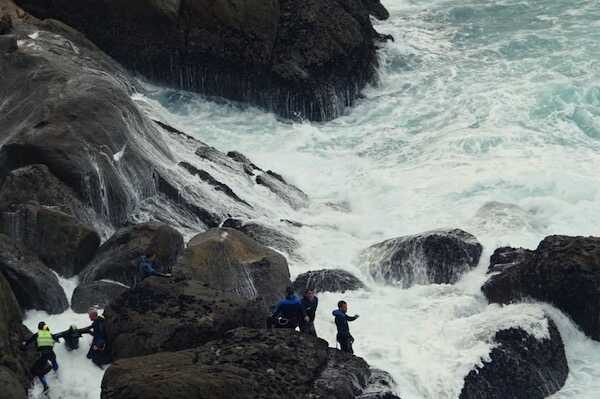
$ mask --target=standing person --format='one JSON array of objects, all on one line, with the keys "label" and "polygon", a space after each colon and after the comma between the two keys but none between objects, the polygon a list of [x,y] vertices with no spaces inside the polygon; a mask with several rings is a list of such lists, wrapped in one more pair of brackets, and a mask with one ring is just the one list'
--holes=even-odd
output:
[{"label": "standing person", "polygon": [[105,326],[105,320],[103,316],[98,314],[98,309],[93,307],[88,310],[88,315],[92,323],[85,331],[93,336],[93,339],[87,355],[87,358],[92,360],[92,362],[101,368],[105,364],[110,363],[110,352],[108,348]]},{"label": "standing person", "polygon": [[286,297],[278,303],[274,312],[271,318],[273,325],[277,328],[282,328],[295,329],[304,318],[305,315],[300,301],[295,294],[292,287],[286,287]]},{"label": "standing person", "polygon": [[314,325],[314,322],[318,305],[318,297],[316,297],[312,288],[307,288],[304,293],[301,303],[305,316],[301,322],[300,327],[300,331],[306,334],[311,335],[316,337],[317,335]]},{"label": "standing person", "polygon": [[348,322],[351,322],[359,318],[358,314],[354,316],[347,316],[347,303],[342,300],[338,302],[338,309],[334,310],[332,313],[335,318],[335,322],[337,329],[337,333],[336,340],[340,343],[340,347],[341,351],[353,354],[353,349],[352,345],[354,341],[354,339],[350,333],[349,328]]},{"label": "standing person", "polygon": [[38,327],[38,332],[34,334],[27,340],[22,342],[22,349],[25,350],[32,342],[36,342],[37,349],[40,355],[38,359],[31,368],[31,373],[39,379],[43,386],[43,392],[47,392],[49,389],[45,376],[50,370],[57,371],[59,367],[53,349],[55,342],[59,342],[57,338],[51,334],[48,325],[44,322],[39,322]]},{"label": "standing person", "polygon": [[171,277],[171,273],[165,273],[159,272],[160,266],[157,255],[153,250],[148,250],[145,255],[141,256],[138,262],[138,275],[136,280],[136,284],[151,276],[166,277]]}]

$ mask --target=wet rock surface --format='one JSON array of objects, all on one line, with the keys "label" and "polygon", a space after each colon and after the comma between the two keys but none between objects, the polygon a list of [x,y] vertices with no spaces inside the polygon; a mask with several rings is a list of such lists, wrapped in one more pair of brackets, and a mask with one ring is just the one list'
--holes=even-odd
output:
[{"label": "wet rock surface", "polygon": [[390,239],[372,246],[361,253],[361,262],[367,265],[369,273],[377,280],[397,285],[405,288],[417,284],[450,284],[456,282],[464,273],[473,268],[478,264],[482,251],[482,246],[476,238],[469,233],[459,229],[452,229],[448,230],[434,230],[419,234]]},{"label": "wet rock surface", "polygon": [[512,303],[528,298],[551,303],[571,317],[587,335],[596,340],[600,340],[600,314],[598,310],[600,302],[600,237],[575,237],[554,235],[545,238],[534,251],[517,248],[501,248],[495,251],[491,258],[490,271],[500,271],[500,274],[492,275],[483,286],[482,290],[490,302],[501,303]]},{"label": "wet rock surface", "polygon": [[130,288],[122,284],[105,280],[104,280],[80,284],[74,291],[71,300],[71,307],[75,313],[86,313],[90,307],[95,306],[103,309],[113,300]]},{"label": "wet rock surface", "polygon": [[297,292],[303,292],[306,288],[311,288],[318,292],[343,292],[365,288],[364,283],[359,279],[349,272],[339,269],[324,269],[320,270],[311,271],[298,275],[293,283],[294,290]]},{"label": "wet rock surface", "polygon": [[95,256],[85,269],[80,274],[80,281],[87,283],[98,280],[109,279],[130,286],[134,284],[138,270],[139,258],[149,250],[154,251],[165,272],[174,264],[183,250],[183,238],[181,234],[171,227],[161,223],[149,222],[121,228],[107,241],[99,248]]},{"label": "wet rock surface", "polygon": [[256,181],[259,185],[263,185],[284,201],[294,209],[299,209],[307,207],[309,203],[309,198],[305,193],[293,185],[288,183],[281,175],[271,171],[264,172],[256,177]]},{"label": "wet rock surface", "polygon": [[241,220],[229,218],[223,222],[222,227],[232,228],[240,231],[247,235],[262,245],[273,248],[281,252],[289,254],[293,254],[300,244],[297,240],[273,228],[254,222],[245,222]]},{"label": "wet rock surface", "polygon": [[203,282],[150,277],[139,286],[124,293],[112,301],[109,307],[105,310],[106,324],[112,354],[115,359],[145,355],[165,351],[174,351],[196,347],[204,343],[221,337],[227,331],[241,326],[259,328],[264,326],[266,315],[260,303],[225,294],[221,291],[210,288]]},{"label": "wet rock surface", "polygon": [[484,361],[483,366],[471,371],[465,379],[465,384],[460,395],[460,399],[478,399],[482,398],[497,399],[511,398],[518,399],[544,399],[561,389],[567,378],[569,370],[561,337],[553,321],[548,319],[549,338],[539,339],[518,328],[514,328],[498,331],[495,336],[494,340],[497,345],[491,352],[489,361]]}]

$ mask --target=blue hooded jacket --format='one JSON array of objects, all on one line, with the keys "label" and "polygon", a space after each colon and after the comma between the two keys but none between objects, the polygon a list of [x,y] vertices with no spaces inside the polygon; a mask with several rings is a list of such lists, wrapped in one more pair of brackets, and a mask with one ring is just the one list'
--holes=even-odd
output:
[{"label": "blue hooded jacket", "polygon": [[281,317],[287,319],[289,323],[290,328],[295,328],[300,322],[304,317],[304,313],[303,308],[299,300],[296,295],[291,295],[277,303],[275,312],[273,314],[274,317]]},{"label": "blue hooded jacket", "polygon": [[357,316],[349,316],[340,309],[336,309],[331,313],[335,318],[335,323],[337,328],[338,334],[341,336],[346,335],[350,335],[349,327],[348,323],[357,319]]}]

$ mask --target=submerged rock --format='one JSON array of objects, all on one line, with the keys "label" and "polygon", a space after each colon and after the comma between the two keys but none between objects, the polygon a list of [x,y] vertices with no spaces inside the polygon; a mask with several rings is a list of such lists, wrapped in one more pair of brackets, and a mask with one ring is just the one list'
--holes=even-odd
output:
[{"label": "submerged rock", "polygon": [[321,269],[323,270],[310,271],[301,274],[297,276],[293,284],[294,290],[297,292],[303,292],[306,288],[311,288],[318,292],[343,292],[365,288],[364,283],[359,279],[349,272],[339,269]]},{"label": "submerged rock", "polygon": [[482,251],[482,246],[474,236],[467,232],[457,229],[450,230],[434,230],[419,234],[390,239],[367,248],[361,255],[361,262],[367,265],[369,272],[374,279],[397,285],[406,288],[416,284],[453,284],[467,271],[473,268],[478,264]]},{"label": "submerged rock", "polygon": [[600,237],[574,237],[553,235],[545,238],[534,251],[510,248],[501,248],[495,251],[490,263],[490,271],[501,271],[493,276],[483,285],[482,290],[490,302],[501,303],[510,303],[529,298],[551,303],[571,317],[587,335],[596,340],[600,340],[600,313],[598,309],[600,302]]},{"label": "submerged rock", "polygon": [[21,243],[37,255],[45,264],[65,278],[71,277],[79,273],[93,257],[100,243],[100,236],[91,228],[78,222],[75,218],[62,212],[38,205],[19,205],[0,213],[0,232]]},{"label": "submerged rock", "polygon": [[68,309],[68,302],[65,294],[57,278],[35,255],[26,248],[5,235],[0,234],[0,271],[9,283],[22,309],[27,310],[32,309],[43,310],[51,314],[58,314]]},{"label": "submerged rock", "polygon": [[[117,359],[144,355],[166,351],[170,352],[195,347],[212,340],[220,338],[226,331],[242,326],[258,328],[263,327],[265,322],[265,312],[259,302],[228,295],[220,291],[209,288],[205,283],[193,280],[185,281],[155,277],[150,277],[137,287],[124,293],[112,301],[105,312],[107,332],[113,358]],[[139,392],[140,397],[145,397]]]},{"label": "submerged rock", "polygon": [[494,341],[496,345],[492,350],[489,361],[484,361],[483,366],[472,370],[465,378],[465,383],[459,398],[464,399],[503,399],[507,398],[518,399],[543,399],[560,390],[566,381],[569,371],[561,337],[552,319],[547,319],[549,334],[548,338],[538,339],[520,328],[514,328],[498,331],[495,336]]},{"label": "submerged rock", "polygon": [[229,227],[241,231],[259,243],[263,245],[291,255],[300,245],[298,241],[291,237],[272,228],[253,222],[243,222],[242,220],[230,218],[223,222],[222,227]]},{"label": "submerged rock", "polygon": [[208,283],[211,287],[249,299],[261,298],[266,309],[284,296],[285,289],[290,283],[290,276],[287,261],[281,254],[261,245],[257,242],[243,233],[229,228],[210,229],[194,237],[188,244],[178,268],[184,271],[189,277]]},{"label": "submerged rock", "polygon": [[149,250],[155,251],[159,261],[165,269],[169,269],[176,261],[178,257],[183,251],[183,236],[173,228],[164,224],[151,222],[121,228],[107,241],[98,249],[96,255],[88,265],[80,274],[80,280],[85,283],[105,279],[116,281],[129,286],[133,285],[138,271],[139,258]]},{"label": "submerged rock", "polygon": [[180,398],[217,399],[263,398],[276,399],[304,398],[351,399],[360,397],[368,383],[371,371],[364,360],[327,347],[327,341],[299,333],[280,330],[256,330],[242,328],[227,332],[222,339],[209,342],[196,348],[177,352],[168,352],[142,357],[119,360],[108,369],[102,381],[102,399],[120,399],[144,397],[176,399]]},{"label": "submerged rock", "polygon": [[38,18],[55,18],[77,28],[101,48],[128,68],[154,81],[205,94],[254,104],[289,118],[307,118],[313,120],[325,120],[337,117],[356,100],[367,83],[375,81],[377,60],[375,43],[382,38],[374,29],[369,15],[385,20],[389,15],[379,0],[357,1],[285,0],[177,1],[141,1],[125,4],[118,0],[108,0],[100,3],[92,0],[55,0],[51,2],[40,0],[17,0],[18,4]]},{"label": "submerged rock", "polygon": [[86,313],[90,307],[95,306],[101,308],[105,308],[110,302],[129,289],[129,287],[119,283],[106,280],[100,280],[87,283],[83,283],[76,287],[71,298],[71,307],[75,313]]}]

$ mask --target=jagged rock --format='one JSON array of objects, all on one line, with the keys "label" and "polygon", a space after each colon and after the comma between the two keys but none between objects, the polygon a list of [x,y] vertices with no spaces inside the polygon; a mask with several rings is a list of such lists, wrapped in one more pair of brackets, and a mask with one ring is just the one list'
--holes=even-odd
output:
[{"label": "jagged rock", "polygon": [[100,3],[92,0],[55,0],[51,2],[39,0],[17,0],[18,4],[37,17],[58,19],[78,29],[114,58],[133,71],[139,72],[149,79],[209,95],[255,104],[285,117],[323,120],[335,118],[358,98],[363,87],[376,79],[377,41],[384,37],[374,30],[369,15],[385,20],[389,15],[379,0],[357,1],[283,0],[179,1],[175,0],[145,1],[124,4],[119,0],[108,0]]},{"label": "jagged rock", "polygon": [[234,200],[243,204],[250,207],[252,206],[246,202],[236,195],[230,187],[225,184],[218,181],[206,171],[198,169],[192,165],[186,162],[180,162],[178,165],[185,169],[191,174],[198,177],[203,181],[212,186],[216,191],[220,191]]},{"label": "jagged rock", "polygon": [[8,14],[4,14],[0,16],[0,35],[5,35],[11,32],[13,28],[12,17]]},{"label": "jagged rock", "polygon": [[236,151],[231,151],[227,153],[227,156],[238,162],[242,164],[246,173],[251,176],[254,176],[255,171],[262,171],[262,169],[257,166],[253,163],[243,154]]},{"label": "jagged rock", "polygon": [[263,245],[291,255],[300,245],[298,241],[272,228],[253,222],[243,222],[242,220],[230,218],[223,222],[222,227],[227,227],[236,229],[244,233],[259,243]]},{"label": "jagged rock", "polygon": [[396,383],[392,377],[388,372],[378,369],[371,369],[371,375],[364,393],[357,397],[357,399],[402,399],[392,391],[396,389]]},{"label": "jagged rock", "polygon": [[130,288],[120,283],[104,280],[80,284],[74,291],[71,300],[71,307],[75,313],[86,313],[91,306],[96,306],[104,309],[111,301]]},{"label": "jagged rock", "polygon": [[262,185],[266,187],[288,204],[294,209],[300,209],[308,206],[309,200],[308,196],[302,191],[293,185],[287,183],[281,175],[271,171],[265,172],[256,177],[257,184]]},{"label": "jagged rock", "polygon": [[308,288],[311,288],[318,292],[342,292],[366,288],[362,281],[349,272],[339,269],[321,269],[323,270],[310,271],[301,274],[297,276],[293,284],[294,290],[299,293]]},{"label": "jagged rock", "polygon": [[370,377],[370,369],[364,360],[329,348],[326,341],[303,334],[279,330],[256,330],[241,328],[229,332],[220,340],[209,342],[194,349],[176,352],[165,352],[149,356],[119,360],[108,369],[102,381],[102,399],[126,399],[138,397],[164,398],[233,399],[247,398],[292,399],[316,398],[329,399],[353,399],[362,394]]},{"label": "jagged rock", "polygon": [[244,298],[252,299],[260,297],[264,302],[265,307],[270,306],[283,296],[285,289],[290,283],[290,275],[286,259],[281,254],[261,245],[251,238],[236,230],[228,228],[210,229],[194,237],[188,244],[179,268],[192,278],[207,282],[214,288],[238,295]]},{"label": "jagged rock", "polygon": [[377,280],[399,285],[404,288],[417,284],[450,284],[455,282],[467,271],[473,268],[478,264],[482,251],[482,246],[474,236],[462,230],[456,229],[449,230],[434,230],[419,234],[390,239],[374,245],[362,252],[361,262],[367,264],[370,274]]},{"label": "jagged rock", "polygon": [[142,284],[114,299],[104,313],[106,318],[108,337],[112,350],[112,354],[115,359],[145,355],[165,351],[175,351],[195,347],[211,340],[218,339],[228,330],[243,326],[258,328],[264,326],[265,315],[260,303],[226,295],[222,292],[207,287],[205,283],[192,280],[186,281],[151,277],[144,280]]},{"label": "jagged rock", "polygon": [[491,271],[502,271],[498,274],[494,275],[483,285],[482,290],[490,302],[501,303],[517,302],[525,298],[531,298],[553,304],[572,318],[589,337],[600,341],[600,315],[598,308],[600,301],[600,237],[574,237],[553,235],[545,238],[534,251],[519,249],[501,248],[495,251],[490,264]]},{"label": "jagged rock", "polygon": [[49,267],[64,277],[71,277],[79,273],[93,257],[100,243],[100,238],[97,232],[89,227],[80,223],[73,217],[59,211],[36,205],[20,205],[0,213],[0,232],[21,243],[34,253]]},{"label": "jagged rock", "polygon": [[549,336],[544,339],[538,339],[519,328],[514,328],[498,331],[494,339],[496,346],[492,349],[489,361],[484,361],[483,366],[472,370],[465,378],[465,383],[459,399],[503,399],[507,398],[520,399],[543,399],[560,390],[566,381],[569,371],[562,340],[553,320],[548,319]]},{"label": "jagged rock", "polygon": [[68,302],[64,292],[56,277],[36,256],[23,246],[5,235],[0,234],[0,271],[8,281],[22,309],[32,309],[43,310],[51,314],[61,313],[68,308]]},{"label": "jagged rock", "polygon": [[98,249],[96,255],[88,265],[80,274],[80,280],[85,283],[105,279],[116,281],[129,286],[133,285],[137,272],[139,259],[148,249],[155,251],[162,266],[167,269],[174,264],[178,257],[183,251],[183,237],[179,232],[169,226],[159,223],[150,222],[121,228],[107,241]]},{"label": "jagged rock", "polygon": [[74,217],[83,224],[92,225],[99,224],[93,210],[82,203],[73,191],[54,176],[49,170],[47,166],[40,164],[35,164],[9,171],[3,184],[0,188],[0,210],[8,209],[11,206],[26,203],[38,203],[41,205],[55,207],[59,210]]}]

